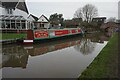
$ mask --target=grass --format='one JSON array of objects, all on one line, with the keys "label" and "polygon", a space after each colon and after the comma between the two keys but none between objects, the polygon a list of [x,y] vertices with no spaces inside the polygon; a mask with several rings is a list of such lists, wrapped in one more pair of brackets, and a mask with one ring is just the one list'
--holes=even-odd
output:
[{"label": "grass", "polygon": [[21,38],[25,38],[26,36],[26,34],[24,33],[18,33],[20,34],[14,33],[4,33],[0,34],[0,40],[12,39]]},{"label": "grass", "polygon": [[115,33],[111,38],[109,42],[108,43],[99,54],[87,68],[81,75],[79,78],[80,80],[83,79],[83,80],[87,78],[87,79],[90,78],[94,79],[99,78],[118,78],[118,33]]}]

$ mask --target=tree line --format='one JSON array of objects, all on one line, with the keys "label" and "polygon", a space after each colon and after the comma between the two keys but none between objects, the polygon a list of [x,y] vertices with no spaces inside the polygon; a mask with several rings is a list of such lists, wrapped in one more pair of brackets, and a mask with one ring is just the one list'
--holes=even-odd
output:
[{"label": "tree line", "polygon": [[[74,23],[80,24],[76,26],[85,26],[83,27],[88,28],[92,26],[92,27],[101,26],[97,24],[99,23],[97,23],[92,21],[93,19],[94,18],[98,16],[98,11],[97,7],[91,4],[87,4],[84,6],[79,8],[75,11],[72,21],[69,23],[71,24],[73,20]],[[68,22],[71,20],[66,20],[63,18],[63,14],[54,13],[56,14],[51,14],[49,18],[50,24],[52,24],[52,26],[55,25],[59,25],[60,23],[60,25],[65,27],[66,25],[65,24],[67,23],[64,23],[68,21]],[[115,19],[116,18],[112,17],[107,20],[109,21],[115,21]]]}]

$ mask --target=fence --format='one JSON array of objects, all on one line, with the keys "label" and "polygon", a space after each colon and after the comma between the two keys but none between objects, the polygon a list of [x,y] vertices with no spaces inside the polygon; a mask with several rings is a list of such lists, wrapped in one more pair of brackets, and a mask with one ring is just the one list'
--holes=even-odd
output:
[{"label": "fence", "polygon": [[0,29],[0,33],[27,33],[27,30],[23,30],[11,29]]}]

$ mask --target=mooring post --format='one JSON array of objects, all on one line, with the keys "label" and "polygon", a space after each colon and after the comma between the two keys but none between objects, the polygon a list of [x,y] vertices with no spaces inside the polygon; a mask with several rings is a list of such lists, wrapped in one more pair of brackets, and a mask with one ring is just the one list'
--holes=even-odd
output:
[{"label": "mooring post", "polygon": [[34,34],[33,30],[29,29],[28,31],[27,29],[27,39],[22,42],[25,44],[32,44],[34,41]]},{"label": "mooring post", "polygon": [[29,29],[27,32],[27,39],[30,40],[34,40],[34,35],[33,30]]}]

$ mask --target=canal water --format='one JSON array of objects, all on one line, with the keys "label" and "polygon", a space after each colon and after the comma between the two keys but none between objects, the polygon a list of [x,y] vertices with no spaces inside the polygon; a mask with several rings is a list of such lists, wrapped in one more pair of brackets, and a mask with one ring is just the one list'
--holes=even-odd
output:
[{"label": "canal water", "polygon": [[2,77],[5,78],[78,78],[80,75],[86,68],[94,59],[99,53],[107,43],[109,38],[103,34],[88,34],[83,37],[81,36],[76,36],[64,38],[65,39],[50,40],[32,45],[19,45],[21,44],[6,45],[2,47],[2,68],[1,66],[2,72]]}]

